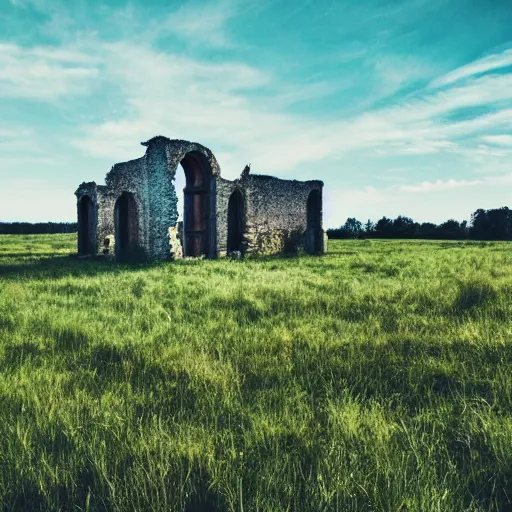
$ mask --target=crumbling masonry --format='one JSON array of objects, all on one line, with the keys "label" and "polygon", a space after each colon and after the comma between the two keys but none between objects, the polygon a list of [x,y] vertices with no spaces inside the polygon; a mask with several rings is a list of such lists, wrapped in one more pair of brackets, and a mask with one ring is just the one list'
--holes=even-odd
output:
[{"label": "crumbling masonry", "polygon": [[[80,255],[111,254],[119,260],[130,256],[152,260],[204,256],[210,258],[228,255],[258,254],[267,255],[297,251],[301,248],[312,254],[325,252],[326,237],[322,229],[322,196],[323,182],[317,180],[307,181],[283,180],[270,176],[250,174],[248,166],[237,180],[230,181],[221,177],[218,163],[211,151],[200,144],[158,136],[142,144],[147,147],[145,155],[138,159],[114,165],[106,177],[105,185],[97,185],[93,182],[82,183],[76,191],[78,216],[78,251]],[[185,174],[186,185],[183,191],[183,222],[178,223],[178,196],[173,183],[180,164]]]}]

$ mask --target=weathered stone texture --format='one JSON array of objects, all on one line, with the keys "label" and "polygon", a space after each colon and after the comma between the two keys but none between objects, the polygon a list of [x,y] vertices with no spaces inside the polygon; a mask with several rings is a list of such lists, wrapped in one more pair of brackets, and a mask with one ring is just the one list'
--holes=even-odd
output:
[{"label": "weathered stone texture", "polygon": [[244,186],[246,191],[247,207],[247,235],[248,243],[247,252],[255,254],[276,254],[282,252],[294,252],[301,248],[308,249],[304,236],[308,226],[308,220],[307,203],[310,192],[314,190],[322,191],[323,183],[319,181],[309,181],[283,180],[269,176],[255,175],[249,175]]},{"label": "weathered stone texture", "polygon": [[[115,165],[107,175],[105,186],[98,186],[94,183],[82,183],[76,192],[79,223],[79,252],[113,255],[115,248],[135,240],[141,252],[149,259],[166,259],[204,255],[211,258],[226,255],[228,251],[228,239],[237,241],[236,245],[230,242],[233,253],[260,254],[275,254],[285,251],[296,251],[302,247],[309,252],[323,252],[325,245],[321,224],[321,197],[323,185],[322,181],[307,181],[283,180],[268,176],[251,175],[247,166],[239,179],[232,181],[221,178],[219,165],[211,151],[200,144],[157,136],[142,144],[148,148],[142,158]],[[174,182],[180,163],[185,173],[187,183],[184,192],[184,224],[180,233],[177,228],[178,202]],[[317,191],[316,212],[312,217],[308,200],[312,191]],[[236,203],[242,218],[236,217],[236,230],[231,232],[233,213],[238,211],[231,203]],[[128,196],[130,206],[117,207],[120,197]],[[86,233],[91,233],[95,244],[87,244]],[[124,233],[136,226],[136,235]],[[129,222],[120,216],[120,212],[130,217]],[[230,198],[235,191],[239,192],[230,203]]]},{"label": "weathered stone texture", "polygon": [[156,137],[143,144],[148,147],[145,158],[148,177],[147,181],[148,195],[148,201],[150,205],[150,216],[149,233],[150,245],[148,249],[150,256],[155,259],[164,259],[169,257],[169,245],[167,235],[169,226],[175,226],[178,219],[177,199],[174,182],[178,166],[189,155],[198,165],[198,173],[203,173],[205,182],[205,193],[208,197],[206,212],[206,231],[205,252],[210,257],[216,257],[215,208],[215,178],[220,175],[220,168],[212,152],[200,144],[179,140],[170,140],[163,137]]},{"label": "weathered stone texture", "polygon": [[178,223],[175,227],[169,227],[168,233],[169,233],[170,256],[172,260],[183,259],[182,238],[182,232]]}]

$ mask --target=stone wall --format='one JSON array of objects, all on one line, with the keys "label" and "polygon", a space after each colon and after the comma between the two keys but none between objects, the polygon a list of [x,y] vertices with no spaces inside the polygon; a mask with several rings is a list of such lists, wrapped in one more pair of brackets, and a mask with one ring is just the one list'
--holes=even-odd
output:
[{"label": "stone wall", "polygon": [[244,186],[246,191],[247,209],[247,252],[251,254],[258,254],[269,255],[284,252],[296,252],[299,248],[309,249],[305,237],[308,226],[307,217],[307,207],[308,197],[311,191],[318,190],[321,194],[323,186],[321,181],[309,181],[283,180],[269,176],[257,175],[249,175]]},{"label": "stone wall", "polygon": [[144,158],[147,175],[147,194],[149,205],[148,240],[149,238],[148,251],[151,259],[169,259],[169,227],[176,226],[178,218],[178,200],[174,184],[176,172],[185,172],[179,166],[187,155],[193,155],[205,176],[208,199],[208,209],[206,213],[208,221],[208,243],[205,251],[208,257],[217,257],[216,226],[216,179],[220,174],[220,168],[214,156],[210,150],[199,144],[181,140],[172,140],[159,136],[142,144],[148,147]]},{"label": "stone wall", "polygon": [[100,204],[102,210],[99,217],[102,221],[100,227],[102,239],[102,243],[106,236],[113,234],[117,245],[117,240],[115,235],[115,207],[117,199],[125,192],[132,194],[136,207],[136,223],[138,227],[137,239],[139,244],[131,249],[149,257],[150,251],[148,233],[148,227],[149,213],[148,204],[147,177],[145,161],[144,157],[137,159],[122,163],[115,164],[107,175],[105,180],[106,186],[102,188],[101,198],[102,200]]},{"label": "stone wall", "polygon": [[[310,252],[322,252],[320,246],[324,246],[321,228],[321,205],[314,230],[308,224],[308,196],[315,189],[321,198],[323,183],[319,181],[308,181],[284,180],[268,176],[250,174],[248,166],[239,179],[232,181],[221,178],[219,165],[211,151],[200,144],[157,136],[144,143],[147,148],[144,156],[138,159],[114,165],[106,177],[105,186],[97,186],[94,182],[81,184],[76,193],[79,208],[81,196],[88,194],[91,198],[95,212],[93,221],[96,232],[96,245],[94,252],[100,254],[114,254],[116,235],[116,201],[125,192],[130,193],[136,203],[137,237],[139,247],[149,260],[177,258],[187,251],[187,240],[201,240],[200,246],[208,257],[224,256],[227,252],[229,199],[236,189],[242,194],[244,205],[244,220],[237,228],[238,234],[242,228],[242,253],[267,255],[285,252],[295,252],[302,247]],[[177,244],[178,199],[175,188],[175,172],[185,172],[180,167],[181,162],[188,177],[201,177],[199,184],[187,181],[188,201],[185,201],[185,218],[191,221],[192,217],[187,217],[187,208],[193,208],[192,214],[201,216],[199,234],[189,231],[185,222],[181,251]],[[311,240],[321,240],[315,251],[311,249]]]},{"label": "stone wall", "polygon": [[[236,180],[231,181],[220,178],[217,181],[217,214],[218,256],[224,256],[227,252],[228,228],[228,211],[229,199],[235,190],[240,190],[245,200],[245,215],[244,250],[245,254],[262,255],[270,255],[285,252],[295,252],[301,248],[309,252],[316,252],[311,249],[310,238],[314,237],[308,231],[308,221],[307,206],[309,194],[315,189],[322,195],[323,183],[319,181],[309,181],[283,180],[271,176],[259,175],[252,175],[247,173]],[[316,235],[321,237],[323,245],[323,232]],[[320,208],[320,227],[322,213]]]}]

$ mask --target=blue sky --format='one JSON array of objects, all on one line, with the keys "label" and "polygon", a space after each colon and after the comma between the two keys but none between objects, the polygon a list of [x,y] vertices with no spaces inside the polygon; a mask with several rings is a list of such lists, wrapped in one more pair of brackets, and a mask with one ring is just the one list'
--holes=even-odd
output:
[{"label": "blue sky", "polygon": [[326,227],[339,226],[349,215],[364,220],[403,214],[420,221],[442,221],[448,218],[467,219],[476,208],[512,206],[512,6],[509,0],[303,0],[233,0],[197,1],[0,0],[0,220],[63,221],[76,218],[74,192],[80,181],[102,182],[112,164],[141,156],[145,150],[139,143],[158,134],[200,142],[212,149],[226,178],[235,178],[249,161],[254,173],[269,173],[283,178],[322,179],[325,183],[324,215]]}]

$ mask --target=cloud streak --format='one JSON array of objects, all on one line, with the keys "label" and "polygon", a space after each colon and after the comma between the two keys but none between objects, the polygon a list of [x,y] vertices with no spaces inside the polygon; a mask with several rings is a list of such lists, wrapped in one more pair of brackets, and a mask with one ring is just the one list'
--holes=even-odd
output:
[{"label": "cloud streak", "polygon": [[508,49],[499,54],[489,55],[459,68],[433,81],[431,85],[433,87],[442,87],[467,78],[491,71],[493,71],[512,66],[512,49]]},{"label": "cloud streak", "polygon": [[99,70],[94,64],[92,57],[86,53],[78,51],[73,51],[62,48],[39,47],[31,48],[24,48],[16,44],[0,43],[0,97],[7,98],[18,98],[47,101],[54,101],[65,96],[83,94],[90,91],[99,75]]},{"label": "cloud streak", "polygon": [[431,192],[443,190],[463,188],[475,186],[485,183],[485,180],[460,180],[451,179],[447,180],[438,180],[434,182],[425,181],[416,185],[401,185],[397,187],[397,190],[404,192]]},{"label": "cloud streak", "polygon": [[[510,123],[512,108],[466,120],[451,120],[446,116],[463,108],[512,101],[512,75],[478,77],[464,85],[434,93],[427,91],[406,103],[366,112],[346,120],[324,120],[287,113],[283,108],[280,98],[290,97],[290,91],[279,91],[273,75],[242,63],[228,63],[210,64],[168,53],[158,53],[147,47],[132,47],[126,44],[115,44],[101,48],[105,58],[105,81],[121,85],[124,96],[134,115],[130,118],[109,120],[101,124],[87,127],[85,137],[77,143],[84,149],[106,155],[134,143],[134,139],[154,133],[184,134],[221,147],[223,152],[245,153],[250,157],[265,146],[266,162],[272,160],[272,170],[290,169],[299,164],[323,158],[338,158],[353,150],[372,149],[378,154],[416,155],[446,152],[462,152],[467,148],[460,144],[460,137],[466,138],[483,129],[497,129]],[[300,99],[302,93],[299,85],[292,94]],[[273,91],[273,97],[268,97],[268,91]]]},{"label": "cloud streak", "polygon": [[482,140],[490,144],[512,148],[512,134],[508,134],[506,135],[492,135],[482,136]]},{"label": "cloud streak", "polygon": [[[215,151],[225,177],[234,178],[249,161],[256,172],[271,173],[284,177],[315,178],[320,175],[326,183],[326,194],[336,189],[344,201],[348,196],[336,186],[342,181],[363,204],[388,204],[393,195],[403,197],[461,189],[468,191],[495,185],[482,175],[508,174],[512,157],[512,59],[512,48],[485,56],[447,72],[433,59],[370,47],[343,62],[343,74],[316,73],[311,61],[301,73],[301,62],[255,59],[253,49],[238,39],[234,25],[242,4],[223,0],[219,3],[189,3],[154,21],[140,17],[154,11],[127,7],[119,31],[102,38],[100,33],[80,33],[66,29],[66,44],[52,46],[0,43],[0,98],[23,106],[25,113],[34,102],[56,108],[73,128],[52,137],[53,147],[72,158],[109,164],[142,155],[139,142],[157,134],[200,141]],[[23,158],[51,157],[41,149],[50,146],[38,130],[16,126],[20,134],[26,129],[32,143]],[[0,167],[13,164],[13,158],[22,148],[22,142],[8,135],[9,127],[3,122],[0,129],[5,131]],[[374,188],[375,182],[390,175],[411,176],[411,183],[405,182],[383,191]],[[369,81],[368,97],[345,111],[355,87],[363,87]],[[326,55],[322,63],[332,66],[335,55]],[[113,9],[105,8],[106,17],[114,23]],[[355,19],[360,11],[353,7]]]},{"label": "cloud streak", "polygon": [[158,24],[156,28],[158,32],[164,32],[168,31],[194,45],[207,45],[220,48],[232,47],[233,43],[227,33],[226,26],[229,20],[236,16],[233,4],[226,2],[219,4],[206,4],[190,3],[184,4],[166,18],[163,23]]}]

